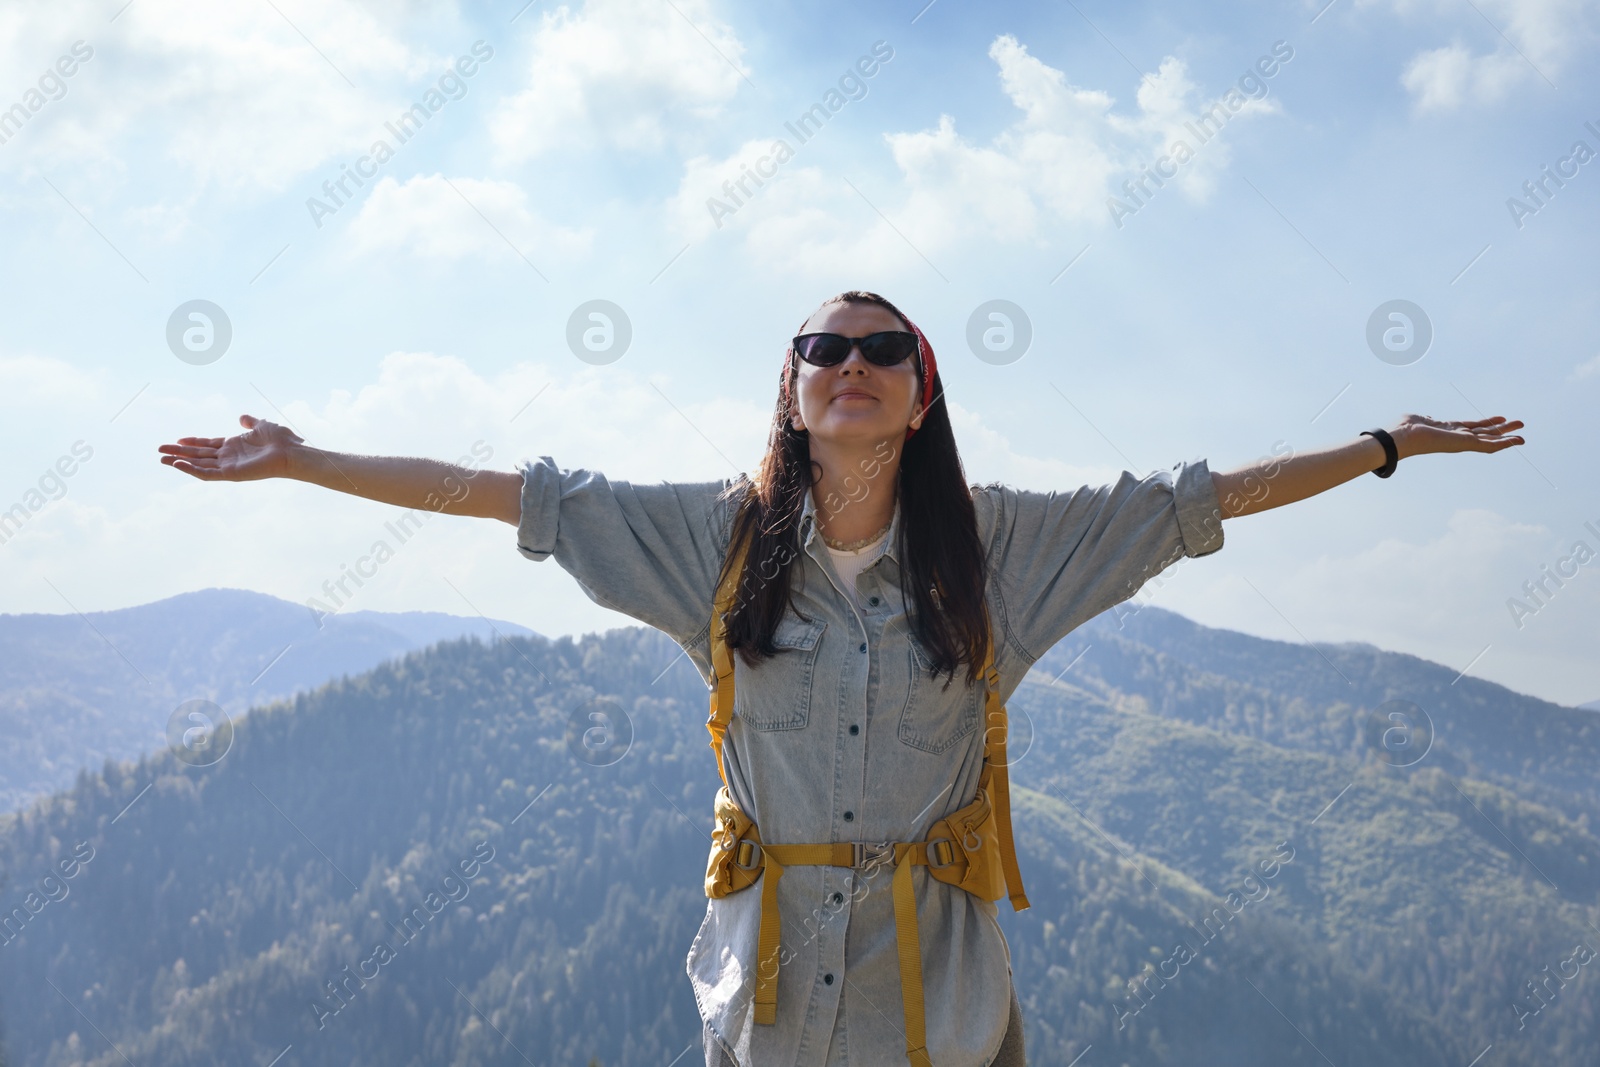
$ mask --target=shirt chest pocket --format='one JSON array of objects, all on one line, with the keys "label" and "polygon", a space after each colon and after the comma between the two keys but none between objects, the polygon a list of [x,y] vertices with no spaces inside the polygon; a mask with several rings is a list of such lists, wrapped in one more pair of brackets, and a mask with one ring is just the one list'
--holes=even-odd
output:
[{"label": "shirt chest pocket", "polygon": [[749,668],[735,655],[736,688],[735,713],[748,725],[758,730],[791,730],[804,728],[808,723],[812,688],[821,637],[827,625],[820,617],[809,622],[789,615],[776,628],[773,639],[778,654],[763,661],[757,668]]},{"label": "shirt chest pocket", "polygon": [[942,753],[972,733],[979,720],[983,693],[980,687],[967,684],[964,667],[958,667],[954,680],[945,688],[943,674],[937,680],[930,674],[927,654],[913,637],[908,643],[907,662],[909,674],[906,703],[900,717],[898,736],[901,742],[913,748],[930,753]]}]

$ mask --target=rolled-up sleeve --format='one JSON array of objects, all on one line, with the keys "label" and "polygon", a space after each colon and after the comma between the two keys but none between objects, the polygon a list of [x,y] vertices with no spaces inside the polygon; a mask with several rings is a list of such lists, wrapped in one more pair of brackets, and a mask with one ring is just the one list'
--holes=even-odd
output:
[{"label": "rolled-up sleeve", "polygon": [[1138,477],[1125,470],[1115,482],[1098,487],[1085,486],[1069,493],[1042,493],[995,486],[978,489],[973,498],[988,548],[991,579],[998,582],[1004,623],[1013,646],[1031,663],[1067,634],[1091,618],[1134,595],[1144,583],[1183,556],[1196,557],[1215,553],[1223,544],[1221,507],[1206,460],[1196,460]]},{"label": "rolled-up sleeve", "polygon": [[634,484],[610,481],[597,471],[559,469],[548,456],[524,464],[517,546],[522,555],[538,562],[553,556],[593,601],[660,629],[686,648],[707,636],[717,578],[726,546],[728,509],[721,498],[728,482]]}]

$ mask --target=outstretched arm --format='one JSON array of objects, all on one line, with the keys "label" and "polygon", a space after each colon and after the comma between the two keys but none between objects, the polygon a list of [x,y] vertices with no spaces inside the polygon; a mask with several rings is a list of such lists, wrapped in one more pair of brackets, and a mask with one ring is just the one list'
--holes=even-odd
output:
[{"label": "outstretched arm", "polygon": [[[1343,444],[1275,459],[1270,457],[1223,473],[1211,472],[1225,519],[1250,514],[1308,498],[1384,465],[1386,457],[1382,445],[1372,436],[1363,435]],[[1474,421],[1442,421],[1410,413],[1389,430],[1401,459],[1433,452],[1494,452],[1525,443],[1521,436],[1505,436],[1507,432],[1522,428],[1525,424],[1498,416]]]},{"label": "outstretched arm", "polygon": [[162,463],[205,481],[245,481],[278,477],[295,479],[401,507],[467,516],[496,518],[515,526],[520,522],[523,478],[520,473],[470,469],[433,459],[353,455],[314,448],[288,428],[247,414],[239,416],[248,432],[227,438],[182,437],[174,443],[158,445]]}]

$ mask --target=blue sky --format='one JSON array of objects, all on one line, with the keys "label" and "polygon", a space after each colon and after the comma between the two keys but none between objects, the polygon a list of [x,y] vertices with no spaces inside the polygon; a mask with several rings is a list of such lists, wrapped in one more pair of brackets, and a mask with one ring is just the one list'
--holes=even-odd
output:
[{"label": "blue sky", "polygon": [[[1062,491],[1203,456],[1219,471],[1280,450],[1333,445],[1405,414],[1525,419],[1529,445],[1496,455],[1428,455],[1298,504],[1229,522],[1223,551],[1180,566],[1141,596],[1206,623],[1294,641],[1370,641],[1567,704],[1600,698],[1600,558],[1533,603],[1522,591],[1584,542],[1600,552],[1600,500],[1592,416],[1600,392],[1595,261],[1600,165],[1573,148],[1600,152],[1595,2],[1340,0],[1331,5],[724,4],[694,0],[470,5],[407,3],[184,5],[172,0],[7,4],[0,17],[1,125],[0,510],[22,506],[26,518],[0,547],[0,612],[119,608],[210,585],[249,588],[304,602],[380,539],[399,510],[292,482],[202,484],[158,464],[155,445],[183,435],[233,434],[240,412],[289,423],[311,443],[340,451],[486,459],[504,471],[540,454],[627,480],[716,478],[753,465],[761,446],[784,340],[823,298],[848,287],[884,292],[918,321],[938,352],[970,477]],[[590,602],[557,567],[521,558],[505,523],[439,516],[396,552],[347,607],[487,614],[560,635],[627,623]],[[613,362],[580,360],[567,345],[568,319],[591,299],[621,307],[633,339]],[[1368,318],[1393,299],[1420,306],[1434,334],[1424,355],[1380,359],[1367,342]],[[180,360],[166,339],[173,312],[194,299],[220,306],[232,330],[226,352]],[[979,358],[966,340],[973,313],[994,299],[1017,306],[1033,333],[1027,352]],[[1180,141],[1193,155],[1133,201],[1123,188]],[[706,202],[758,163],[770,176],[719,219]],[[435,107],[404,144],[387,128],[416,101]],[[1548,167],[1569,175],[1535,204],[1522,191]],[[816,104],[827,117],[803,144],[787,127]],[[332,214],[307,204],[354,167]],[[1216,133],[1201,143],[1186,125],[1220,102]],[[1538,609],[1514,619],[1511,597]]]}]

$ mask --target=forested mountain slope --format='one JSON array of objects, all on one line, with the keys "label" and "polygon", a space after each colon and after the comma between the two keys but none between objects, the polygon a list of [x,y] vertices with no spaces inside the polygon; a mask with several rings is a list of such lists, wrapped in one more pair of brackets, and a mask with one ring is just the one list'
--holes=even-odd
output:
[{"label": "forested mountain slope", "polygon": [[[1,822],[0,1036],[11,1062],[33,1064],[337,1064],[668,1063],[700,1040],[684,959],[705,910],[702,882],[716,772],[704,727],[705,687],[672,643],[650,630],[622,630],[579,640],[450,641],[249,713],[220,763],[192,768],[168,751],[109,768]],[[1440,752],[1464,729],[1460,760],[1397,765],[1379,749],[1297,723],[1361,721],[1376,696],[1425,693],[1435,664],[1330,701],[1310,662],[1230,668],[1200,676],[1177,651],[1095,646],[1056,684],[1037,673],[1012,699],[1015,823],[1031,909],[999,911],[1012,951],[1032,1062],[1123,1064],[1464,1064],[1492,1045],[1496,1064],[1574,1063],[1600,1043],[1600,1003],[1574,945],[1598,946],[1599,845],[1580,818],[1472,771],[1481,746],[1451,707],[1435,715]],[[1518,739],[1534,775],[1573,758],[1537,737]],[[612,715],[604,737],[583,739],[598,708]],[[1583,733],[1565,721],[1550,727],[1566,746]],[[1273,713],[1229,719],[1247,700]]]}]

